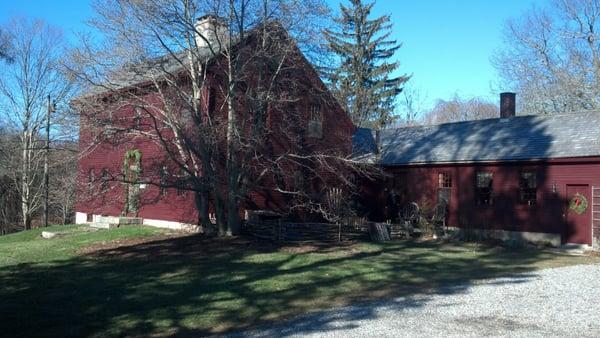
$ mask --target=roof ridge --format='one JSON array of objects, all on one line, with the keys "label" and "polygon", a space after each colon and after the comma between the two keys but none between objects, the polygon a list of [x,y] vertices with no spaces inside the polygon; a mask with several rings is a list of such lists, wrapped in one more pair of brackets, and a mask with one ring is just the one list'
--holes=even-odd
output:
[{"label": "roof ridge", "polygon": [[[485,121],[498,120],[510,121],[513,120],[527,118],[533,118],[548,119],[558,117],[570,116],[580,114],[600,114],[600,110],[580,110],[576,111],[562,113],[552,114],[538,114],[518,115],[511,117],[506,118],[500,117],[496,117],[480,119],[460,121],[448,122],[436,124],[424,124],[420,125],[406,126],[391,128],[379,129],[382,131],[389,131],[411,129],[415,129],[432,128],[447,125],[452,125],[472,123],[480,123]],[[363,126],[358,128],[364,128]]]}]

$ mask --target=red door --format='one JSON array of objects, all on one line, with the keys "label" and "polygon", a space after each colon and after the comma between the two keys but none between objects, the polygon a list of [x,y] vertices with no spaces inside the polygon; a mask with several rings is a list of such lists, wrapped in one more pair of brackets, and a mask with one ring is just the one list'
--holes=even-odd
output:
[{"label": "red door", "polygon": [[[566,225],[564,231],[562,239],[564,243],[569,243],[586,244],[591,245],[591,202],[589,185],[567,185]],[[576,206],[580,206],[577,211],[570,207],[572,200]],[[586,208],[582,207],[587,204]],[[584,199],[580,198],[582,195]]]}]

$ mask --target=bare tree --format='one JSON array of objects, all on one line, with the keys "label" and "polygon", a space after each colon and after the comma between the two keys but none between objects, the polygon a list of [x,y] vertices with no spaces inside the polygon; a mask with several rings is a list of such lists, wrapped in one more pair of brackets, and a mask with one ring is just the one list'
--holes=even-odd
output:
[{"label": "bare tree", "polygon": [[396,120],[395,125],[399,127],[402,126],[412,126],[420,123],[421,120],[426,111],[426,106],[427,96],[418,88],[410,84],[405,87],[400,95],[399,112],[396,116]]},{"label": "bare tree", "polygon": [[547,114],[587,110],[594,110],[600,108],[600,48],[598,31],[600,27],[600,3],[596,0],[555,0],[545,9],[533,8],[520,18],[511,20],[506,23],[504,37],[504,47],[500,49],[492,61],[503,80],[501,84],[506,87],[512,86],[514,91],[519,92],[521,111],[532,114]]},{"label": "bare tree", "polygon": [[464,99],[457,94],[450,100],[438,100],[433,109],[426,113],[423,117],[423,124],[436,124],[474,120],[498,117],[499,108],[494,104],[488,101],[478,98]]},{"label": "bare tree", "polygon": [[10,172],[17,187],[20,199],[22,227],[28,230],[31,226],[32,217],[41,205],[41,168],[43,156],[40,134],[46,115],[46,98],[49,94],[61,105],[67,100],[71,87],[60,71],[59,62],[64,46],[60,32],[40,21],[33,21],[25,19],[14,19],[3,29],[12,43],[11,56],[12,62],[6,62],[0,75],[0,118],[20,137],[12,143],[13,147],[12,151],[7,151],[0,163]]},{"label": "bare tree", "polygon": [[[12,231],[15,224],[18,222],[20,211],[18,192],[9,170],[8,171],[7,166],[0,165],[0,235],[6,234]],[[6,159],[10,157],[9,153],[14,150],[13,144],[17,139],[14,134],[5,128],[4,129],[0,123],[0,159]]]},{"label": "bare tree", "polygon": [[0,60],[12,61],[11,52],[12,47],[11,45],[11,41],[7,33],[1,28],[0,29]]},{"label": "bare tree", "polygon": [[[211,1],[164,1],[160,0],[130,1],[105,0],[96,3],[98,18],[92,23],[106,36],[105,45],[95,46],[85,41],[73,55],[72,73],[91,86],[93,92],[77,101],[86,126],[97,130],[85,143],[90,151],[99,144],[129,140],[133,137],[142,138],[159,146],[166,156],[160,167],[145,171],[144,178],[115,172],[112,178],[129,184],[132,192],[140,182],[163,187],[176,187],[194,192],[200,220],[205,229],[211,229],[209,207],[214,209],[218,231],[222,236],[239,233],[239,206],[247,201],[249,193],[268,190],[283,195],[297,207],[318,211],[323,201],[313,192],[327,190],[326,184],[345,184],[344,171],[363,170],[363,165],[350,159],[350,122],[339,121],[339,131],[324,135],[322,122],[335,118],[327,115],[336,113],[333,99],[314,71],[307,71],[307,62],[298,48],[318,40],[319,34],[308,22],[320,19],[324,6],[317,0],[300,2],[279,0]],[[310,119],[315,135],[308,137],[303,122]],[[337,145],[324,150],[319,148],[320,142]],[[122,78],[135,79],[124,84]],[[205,20],[198,24],[197,18],[202,16]]]},{"label": "bare tree", "polygon": [[76,197],[77,162],[79,151],[77,143],[72,141],[61,141],[54,143],[50,158],[50,188],[49,192],[50,212],[50,218],[55,224],[70,224],[73,220]]}]

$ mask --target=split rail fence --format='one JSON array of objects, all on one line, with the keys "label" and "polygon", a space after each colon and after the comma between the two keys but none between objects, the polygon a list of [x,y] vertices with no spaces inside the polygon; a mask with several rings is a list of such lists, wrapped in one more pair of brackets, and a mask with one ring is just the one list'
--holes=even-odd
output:
[{"label": "split rail fence", "polygon": [[257,238],[274,241],[280,243],[326,242],[344,242],[364,239],[368,237],[366,230],[362,225],[347,223],[343,224],[321,223],[297,223],[273,220],[262,220],[258,221],[247,221],[243,227],[243,232]]}]

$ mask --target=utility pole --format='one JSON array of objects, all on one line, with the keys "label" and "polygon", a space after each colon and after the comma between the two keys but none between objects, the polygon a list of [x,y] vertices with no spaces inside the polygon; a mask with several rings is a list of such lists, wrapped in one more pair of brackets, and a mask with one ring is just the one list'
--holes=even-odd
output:
[{"label": "utility pole", "polygon": [[47,98],[46,130],[45,148],[44,165],[44,214],[43,221],[46,228],[48,225],[49,203],[49,167],[48,169],[50,142],[50,117],[51,113],[55,111],[54,103],[52,103],[50,99],[50,95],[48,95]]}]

